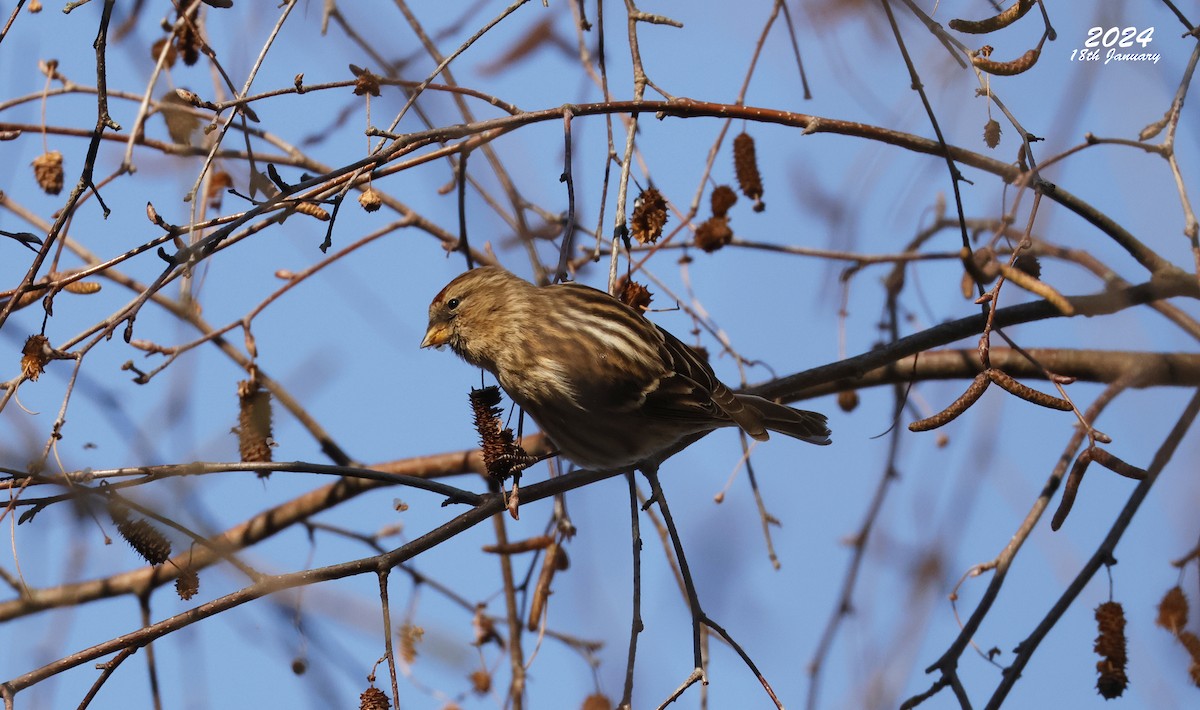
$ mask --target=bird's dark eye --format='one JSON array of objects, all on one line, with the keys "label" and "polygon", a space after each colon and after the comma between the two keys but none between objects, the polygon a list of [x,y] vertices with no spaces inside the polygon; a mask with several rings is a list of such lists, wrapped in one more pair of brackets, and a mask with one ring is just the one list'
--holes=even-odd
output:
[{"label": "bird's dark eye", "polygon": [[450,298],[446,303],[447,308],[452,311],[456,309],[461,303],[461,299],[457,298]]}]

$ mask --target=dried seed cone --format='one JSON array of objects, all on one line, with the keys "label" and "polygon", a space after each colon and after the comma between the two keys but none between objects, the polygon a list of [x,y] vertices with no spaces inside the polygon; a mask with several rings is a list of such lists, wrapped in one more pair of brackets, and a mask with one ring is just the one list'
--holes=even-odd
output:
[{"label": "dried seed cone", "polygon": [[753,138],[748,134],[743,132],[734,139],[733,144],[735,171],[741,192],[748,198],[754,201],[754,212],[761,212],[766,208],[761,199],[763,192],[763,185],[757,163],[755,143]]},{"label": "dried seed cone", "polygon": [[473,414],[474,427],[480,436],[481,452],[485,468],[489,476],[501,480],[505,480],[511,477],[524,467],[530,459],[529,454],[520,446],[516,445],[512,429],[503,428],[499,418],[501,397],[499,387],[489,386],[478,390],[472,389],[469,395]]},{"label": "dried seed cone", "polygon": [[1177,585],[1169,590],[1162,599],[1158,607],[1157,625],[1174,634],[1178,634],[1186,627],[1188,615],[1188,600],[1181,587]]},{"label": "dried seed cone", "polygon": [[272,458],[271,444],[272,432],[272,419],[270,394],[262,388],[252,379],[238,382],[239,412],[239,424],[236,430],[238,437],[240,457],[243,462],[270,462]]},{"label": "dried seed cone", "polygon": [[492,679],[490,674],[486,669],[480,668],[472,672],[469,677],[472,687],[473,692],[479,695],[486,695],[490,692],[492,684]]},{"label": "dried seed cone", "polygon": [[620,301],[633,308],[643,312],[647,310],[652,300],[652,295],[644,285],[630,279],[623,279],[618,291],[617,296]]},{"label": "dried seed cone", "polygon": [[663,228],[667,221],[667,203],[659,191],[654,188],[648,188],[642,192],[636,200],[630,227],[632,237],[642,244],[655,242],[661,236]]},{"label": "dried seed cone", "polygon": [[103,288],[100,283],[92,281],[77,281],[67,284],[63,289],[69,293],[85,295],[99,292]]},{"label": "dried seed cone", "polygon": [[583,703],[580,710],[612,710],[613,706],[611,701],[604,695],[600,693],[595,693],[586,697]]},{"label": "dried seed cone", "polygon": [[498,457],[489,471],[492,475],[502,479],[508,479],[522,471],[530,457],[528,453],[520,446],[516,444],[513,432],[510,428],[505,428],[501,433],[501,444],[503,453]]},{"label": "dried seed cone", "polygon": [[61,192],[64,182],[63,157],[60,151],[54,150],[45,153],[37,157],[32,163],[36,181],[46,194],[56,195]]},{"label": "dried seed cone", "polygon": [[408,664],[412,664],[417,656],[416,646],[422,639],[424,632],[423,628],[409,623],[401,624],[398,634],[401,658]]},{"label": "dried seed cone", "polygon": [[45,336],[36,334],[28,337],[22,351],[21,367],[23,376],[29,380],[36,381],[44,370],[50,358],[49,339]]},{"label": "dried seed cone", "polygon": [[983,136],[985,144],[992,149],[996,148],[1000,141],[1001,133],[1001,127],[998,121],[994,119],[989,119],[985,125]]},{"label": "dried seed cone", "polygon": [[166,68],[173,68],[178,57],[178,53],[174,45],[169,43],[169,38],[164,37],[155,42],[151,48],[151,60],[157,62],[162,53],[165,44],[167,47],[166,54],[164,61]]},{"label": "dried seed cone", "polygon": [[387,694],[372,685],[360,695],[360,710],[388,710],[390,707],[390,701]]},{"label": "dried seed cone", "polygon": [[130,520],[126,519],[118,522],[117,529],[119,533],[143,559],[152,565],[159,565],[166,561],[171,556],[171,545],[169,540],[157,529],[144,519]]},{"label": "dried seed cone", "polygon": [[990,74],[1000,76],[1011,76],[1025,72],[1035,65],[1040,55],[1040,51],[1036,48],[1028,50],[1020,57],[1009,62],[999,62],[986,58],[990,55],[990,47],[985,47],[989,52],[985,54],[982,49],[977,56],[972,57],[972,62],[977,69]]},{"label": "dried seed cone", "polygon": [[1185,630],[1179,633],[1178,637],[1181,643],[1188,652],[1194,663],[1200,663],[1200,637],[1197,637],[1193,632]]},{"label": "dried seed cone", "polygon": [[469,396],[477,427],[479,423],[495,417],[500,412],[499,405],[501,401],[499,386],[492,385],[477,389],[472,388]]},{"label": "dried seed cone", "polygon": [[473,416],[473,424],[480,437],[481,450],[485,468],[490,475],[495,475],[496,463],[505,453],[506,443],[499,417],[501,410],[498,406],[501,400],[499,388],[495,386],[488,386],[481,389],[472,389],[469,395]]},{"label": "dried seed cone", "polygon": [[1192,660],[1188,671],[1191,679],[1194,684],[1200,687],[1200,638],[1190,631],[1185,630],[1178,633],[1177,637],[1181,643],[1188,652]]},{"label": "dried seed cone", "polygon": [[327,221],[331,218],[330,214],[316,203],[305,201],[300,201],[295,204],[295,208],[296,212],[310,216],[322,221]]},{"label": "dried seed cone", "polygon": [[29,290],[18,298],[14,307],[14,310],[22,309],[44,297],[45,291],[41,289],[37,289],[35,290]]},{"label": "dried seed cone", "polygon": [[218,210],[220,209],[225,192],[234,186],[232,176],[227,172],[222,170],[213,173],[206,186],[206,198],[210,208]]},{"label": "dried seed cone", "polygon": [[474,639],[472,644],[481,648],[485,643],[494,642],[502,649],[505,645],[503,639],[496,630],[494,623],[488,615],[484,604],[477,604],[472,620],[472,625],[474,633]]},{"label": "dried seed cone", "polygon": [[182,570],[176,580],[175,585],[176,591],[179,598],[185,601],[189,600],[198,593],[199,585],[199,578],[198,573],[193,569],[187,568]]},{"label": "dried seed cone", "polygon": [[1128,679],[1123,666],[1119,666],[1107,658],[1097,662],[1097,668],[1099,675],[1096,686],[1099,694],[1106,699],[1110,700],[1120,697],[1128,685]]},{"label": "dried seed cone", "polygon": [[1116,602],[1109,601],[1102,604],[1095,610],[1095,616],[1098,626],[1099,634],[1095,641],[1094,650],[1102,658],[1097,663],[1098,678],[1097,687],[1099,694],[1106,699],[1113,699],[1121,696],[1128,684],[1128,678],[1125,670],[1127,662],[1126,643],[1124,632],[1125,618],[1122,606]]},{"label": "dried seed cone", "polygon": [[1018,0],[1007,9],[992,17],[977,21],[955,19],[949,20],[949,26],[957,31],[975,34],[985,34],[1007,27],[1025,15],[1034,4],[1033,0]]},{"label": "dried seed cone", "polygon": [[360,194],[358,200],[361,206],[366,212],[371,213],[379,210],[383,203],[382,196],[375,188],[371,187]]},{"label": "dried seed cone", "polygon": [[859,403],[859,396],[856,390],[843,390],[837,394],[837,402],[840,409],[845,412],[851,412],[855,410]]},{"label": "dried seed cone", "polygon": [[711,207],[713,216],[725,216],[738,199],[735,191],[730,187],[726,185],[720,185],[715,188],[711,194],[710,199]]},{"label": "dried seed cone", "polygon": [[184,62],[188,66],[192,66],[198,61],[201,47],[203,41],[192,22],[188,22],[183,25],[175,38],[175,45]]},{"label": "dried seed cone", "polygon": [[367,95],[377,97],[381,95],[381,77],[374,74],[368,69],[360,68],[352,64],[348,66],[356,78],[353,91],[354,95],[360,96]]},{"label": "dried seed cone", "polygon": [[1022,254],[1013,262],[1013,267],[1027,274],[1035,279],[1040,279],[1041,275],[1041,267],[1040,260],[1035,256],[1027,254]]},{"label": "dried seed cone", "polygon": [[708,253],[714,252],[732,241],[733,235],[727,216],[714,216],[697,227],[694,239],[696,246]]}]

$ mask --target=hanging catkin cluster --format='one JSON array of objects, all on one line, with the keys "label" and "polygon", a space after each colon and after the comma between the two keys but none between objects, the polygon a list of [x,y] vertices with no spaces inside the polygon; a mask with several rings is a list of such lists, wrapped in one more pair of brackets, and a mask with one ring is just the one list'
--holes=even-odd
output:
[{"label": "hanging catkin cluster", "polygon": [[46,194],[56,195],[61,192],[64,182],[63,157],[61,152],[54,150],[38,156],[32,163],[36,181]]},{"label": "hanging catkin cluster", "polygon": [[181,570],[179,575],[176,580],[175,584],[176,592],[180,599],[185,601],[189,600],[198,593],[200,581],[197,571],[190,566]]},{"label": "hanging catkin cluster", "polygon": [[499,388],[495,386],[488,386],[480,389],[472,389],[469,395],[473,416],[474,426],[480,437],[482,455],[485,468],[489,475],[499,480],[504,480],[512,476],[530,458],[523,448],[515,443],[512,430],[503,427],[499,417],[501,396]]},{"label": "hanging catkin cluster", "polygon": [[118,532],[142,558],[152,565],[161,564],[171,557],[171,543],[161,532],[145,519],[130,519],[128,508],[118,503],[114,503],[109,505],[109,515],[117,527]]},{"label": "hanging catkin cluster", "polygon": [[386,693],[373,686],[369,686],[360,696],[360,710],[388,710],[390,707],[390,701]]},{"label": "hanging catkin cluster", "polygon": [[983,136],[985,144],[990,148],[996,148],[1000,141],[1002,131],[999,122],[994,119],[989,119],[985,125]]},{"label": "hanging catkin cluster", "polygon": [[1097,682],[1097,692],[1106,699],[1113,699],[1121,696],[1128,685],[1128,678],[1126,674],[1127,655],[1124,629],[1126,622],[1122,606],[1117,602],[1110,601],[1102,604],[1095,610],[1095,616],[1098,626],[1099,634],[1095,641],[1094,650],[1101,658],[1096,665],[1099,676]]},{"label": "hanging catkin cluster", "polygon": [[237,431],[241,461],[246,462],[270,462],[272,458],[272,415],[270,394],[253,378],[238,382],[239,420]]},{"label": "hanging catkin cluster", "polygon": [[1159,604],[1156,624],[1174,635],[1190,656],[1191,661],[1188,673],[1193,683],[1200,688],[1200,637],[1186,628],[1188,622],[1189,610],[1188,599],[1179,585],[1169,589]]},{"label": "hanging catkin cluster", "polygon": [[745,196],[755,202],[753,208],[755,212],[761,212],[765,209],[765,205],[762,201],[763,185],[757,162],[755,140],[747,133],[743,132],[736,137],[733,142],[733,147],[735,170],[740,189]]},{"label": "hanging catkin cluster", "polygon": [[623,277],[618,283],[616,296],[622,303],[641,312],[645,312],[651,303],[653,296],[645,285],[628,278]]},{"label": "hanging catkin cluster", "polygon": [[713,216],[704,222],[697,228],[694,239],[697,246],[706,252],[714,252],[727,244],[733,239],[733,234],[729,224],[728,212],[737,201],[737,193],[726,184],[715,187],[710,197],[710,202]]},{"label": "hanging catkin cluster", "polygon": [[43,335],[36,334],[28,337],[22,351],[21,365],[23,376],[28,380],[36,381],[43,372],[50,359],[50,351],[49,340]]},{"label": "hanging catkin cluster", "polygon": [[636,200],[634,210],[631,218],[630,229],[631,236],[642,244],[655,242],[661,235],[667,220],[667,204],[665,199],[657,189],[650,187],[643,191]]}]

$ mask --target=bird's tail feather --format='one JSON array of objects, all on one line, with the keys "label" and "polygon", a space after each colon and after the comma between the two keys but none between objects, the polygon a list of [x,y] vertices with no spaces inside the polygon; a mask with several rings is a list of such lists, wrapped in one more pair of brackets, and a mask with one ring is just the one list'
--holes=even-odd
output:
[{"label": "bird's tail feather", "polygon": [[831,443],[830,436],[831,432],[827,425],[827,419],[825,415],[815,412],[797,409],[753,395],[736,395],[737,399],[746,406],[757,410],[762,416],[762,423],[765,428],[800,440],[819,445],[827,445]]}]

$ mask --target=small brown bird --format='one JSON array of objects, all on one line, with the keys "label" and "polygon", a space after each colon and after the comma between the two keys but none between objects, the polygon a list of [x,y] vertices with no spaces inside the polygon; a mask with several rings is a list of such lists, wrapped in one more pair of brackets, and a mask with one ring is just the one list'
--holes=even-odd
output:
[{"label": "small brown bird", "polygon": [[736,394],[718,380],[710,366],[676,338],[605,292],[574,283],[538,287],[498,267],[485,265],[456,277],[431,301],[428,325],[421,347],[448,346],[463,359],[494,374],[512,400],[530,415],[562,455],[584,468],[608,471],[658,464],[683,439],[721,427],[738,426],[756,440],[766,440],[770,430],[815,444],[831,444],[825,415],[791,408],[753,395]]}]

